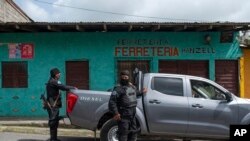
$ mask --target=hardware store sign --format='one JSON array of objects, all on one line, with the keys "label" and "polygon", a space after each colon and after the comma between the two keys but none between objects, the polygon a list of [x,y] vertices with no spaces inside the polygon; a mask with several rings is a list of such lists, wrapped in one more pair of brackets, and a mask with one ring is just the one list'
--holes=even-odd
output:
[{"label": "hardware store sign", "polygon": [[135,57],[140,56],[144,57],[149,56],[180,56],[180,53],[185,54],[213,54],[215,53],[215,49],[211,47],[187,47],[182,49],[172,46],[171,47],[166,39],[137,39],[133,40],[121,39],[117,41],[117,46],[115,47],[114,54],[117,58],[117,56],[128,57]]}]

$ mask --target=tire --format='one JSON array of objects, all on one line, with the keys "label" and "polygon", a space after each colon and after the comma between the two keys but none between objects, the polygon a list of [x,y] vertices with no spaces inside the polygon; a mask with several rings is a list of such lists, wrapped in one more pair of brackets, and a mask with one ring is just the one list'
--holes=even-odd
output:
[{"label": "tire", "polygon": [[118,128],[117,121],[116,121],[112,119],[111,119],[107,121],[103,126],[100,133],[100,141],[118,141],[117,134]]}]

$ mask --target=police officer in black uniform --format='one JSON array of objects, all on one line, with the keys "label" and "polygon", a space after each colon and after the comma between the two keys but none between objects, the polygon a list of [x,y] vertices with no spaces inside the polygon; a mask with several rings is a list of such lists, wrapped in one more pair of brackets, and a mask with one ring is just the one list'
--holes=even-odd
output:
[{"label": "police officer in black uniform", "polygon": [[61,90],[65,91],[69,91],[71,89],[76,89],[75,87],[63,85],[59,80],[60,76],[60,72],[58,68],[54,68],[50,70],[50,77],[47,84],[46,85],[47,96],[47,100],[51,106],[51,108],[47,108],[49,119],[48,124],[50,128],[50,141],[61,141],[57,139],[57,129],[59,124],[59,120],[62,118],[59,115],[59,108],[63,107],[62,106],[60,91]]},{"label": "police officer in black uniform", "polygon": [[125,70],[121,72],[120,77],[120,84],[113,89],[109,102],[109,107],[110,111],[114,114],[113,120],[114,119],[118,121],[118,137],[119,141],[136,141],[137,137],[137,127],[135,115],[136,114],[137,98],[137,94],[135,86],[132,85],[129,81],[129,70]]}]

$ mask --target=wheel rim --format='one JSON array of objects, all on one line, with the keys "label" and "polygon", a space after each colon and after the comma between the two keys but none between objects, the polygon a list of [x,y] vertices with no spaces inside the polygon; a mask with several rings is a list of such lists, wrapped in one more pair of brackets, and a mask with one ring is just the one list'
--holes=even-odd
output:
[{"label": "wheel rim", "polygon": [[111,128],[108,133],[108,141],[118,141],[118,137],[117,133],[118,129],[118,126],[115,126]]}]

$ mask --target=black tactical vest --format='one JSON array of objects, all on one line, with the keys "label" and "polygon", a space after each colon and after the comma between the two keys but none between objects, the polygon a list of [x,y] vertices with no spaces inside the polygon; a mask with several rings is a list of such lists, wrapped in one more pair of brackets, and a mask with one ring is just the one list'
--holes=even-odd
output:
[{"label": "black tactical vest", "polygon": [[119,100],[120,104],[119,104],[120,106],[125,108],[128,107],[136,107],[137,103],[137,99],[136,92],[134,88],[130,86],[121,86],[123,90],[122,94],[121,92],[119,99],[121,100]]}]

